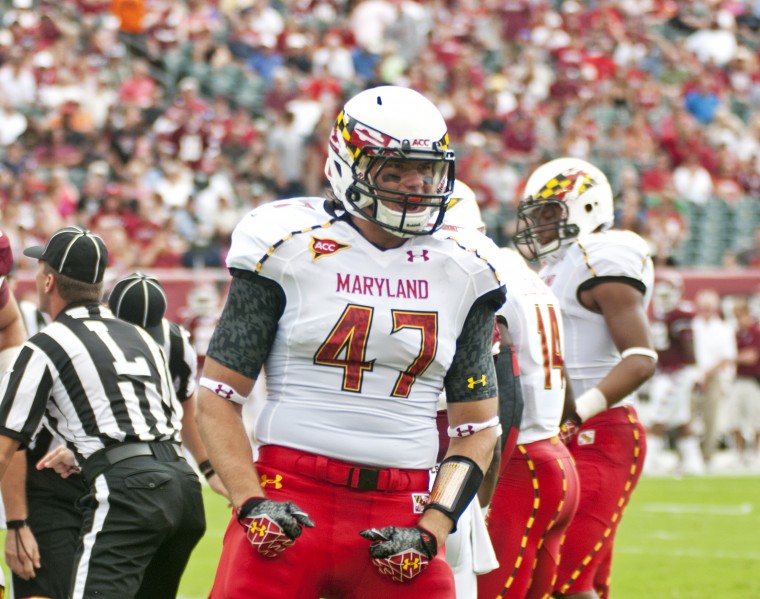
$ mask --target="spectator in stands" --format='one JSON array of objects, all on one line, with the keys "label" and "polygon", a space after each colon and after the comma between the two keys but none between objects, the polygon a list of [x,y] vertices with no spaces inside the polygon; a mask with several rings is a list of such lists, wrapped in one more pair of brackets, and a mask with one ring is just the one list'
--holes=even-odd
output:
[{"label": "spectator in stands", "polygon": [[688,88],[684,95],[684,106],[694,117],[698,122],[704,125],[712,123],[716,111],[720,104],[720,99],[714,84],[707,71],[696,74],[696,80],[693,85]]},{"label": "spectator in stands", "polygon": [[7,58],[7,62],[0,67],[0,97],[11,106],[18,109],[24,109],[33,105],[36,99],[37,85],[30,63],[30,55],[20,46],[14,46],[10,51]]},{"label": "spectator in stands", "polygon": [[[749,465],[760,459],[760,326],[751,311],[747,299],[738,299],[733,302],[733,311],[737,326],[736,337],[738,350],[736,360],[737,370],[729,412],[729,426],[734,442],[734,447],[742,461]],[[747,437],[750,441],[749,447],[746,441]]]},{"label": "spectator in stands", "polygon": [[675,265],[676,263],[674,255],[687,236],[688,232],[687,222],[676,206],[672,197],[665,195],[652,200],[650,208],[646,211],[647,237],[654,249],[653,258],[656,266]]},{"label": "spectator in stands", "polygon": [[700,164],[698,155],[691,153],[685,156],[683,163],[676,167],[673,173],[673,182],[675,191],[680,199],[686,200],[698,205],[704,205],[713,195],[713,182],[709,171]]},{"label": "spectator in stands", "polygon": [[692,323],[694,335],[694,349],[697,372],[697,388],[699,392],[696,399],[697,411],[701,418],[703,427],[702,450],[705,463],[708,466],[718,446],[721,433],[719,420],[729,393],[730,386],[734,377],[734,365],[737,353],[736,339],[733,328],[722,317],[720,295],[713,289],[702,289],[696,294],[695,301],[697,314]]},{"label": "spectator in stands", "polygon": [[643,169],[640,180],[641,192],[646,196],[654,195],[657,196],[666,193],[673,193],[674,189],[673,178],[673,171],[669,154],[663,150],[659,150],[656,152],[654,164],[647,168]]},{"label": "spectator in stands", "polygon": [[28,121],[22,112],[15,108],[5,100],[0,100],[0,146],[4,147],[16,142],[19,138],[27,129]]}]

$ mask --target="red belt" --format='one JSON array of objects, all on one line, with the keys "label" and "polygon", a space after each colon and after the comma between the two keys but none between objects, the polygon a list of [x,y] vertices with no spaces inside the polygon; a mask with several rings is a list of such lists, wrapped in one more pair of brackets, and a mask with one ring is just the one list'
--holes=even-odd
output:
[{"label": "red belt", "polygon": [[267,445],[260,448],[257,462],[262,465],[289,470],[317,480],[361,490],[378,491],[400,491],[404,490],[427,491],[429,483],[429,470],[419,470],[389,468],[381,469],[368,467],[280,446]]}]

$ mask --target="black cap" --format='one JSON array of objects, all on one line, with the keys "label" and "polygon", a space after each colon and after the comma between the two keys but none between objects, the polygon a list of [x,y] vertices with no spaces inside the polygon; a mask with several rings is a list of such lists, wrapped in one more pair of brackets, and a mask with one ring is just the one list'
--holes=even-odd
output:
[{"label": "black cap", "polygon": [[119,280],[112,289],[108,299],[108,305],[115,316],[145,329],[159,344],[163,345],[164,339],[162,323],[167,306],[166,294],[157,279],[139,272],[135,272]]},{"label": "black cap", "polygon": [[29,257],[44,261],[54,270],[60,274],[82,282],[93,284],[102,282],[107,263],[108,253],[103,240],[97,235],[89,231],[76,227],[71,226],[60,229],[52,235],[45,246],[36,246],[25,249],[22,253]]}]

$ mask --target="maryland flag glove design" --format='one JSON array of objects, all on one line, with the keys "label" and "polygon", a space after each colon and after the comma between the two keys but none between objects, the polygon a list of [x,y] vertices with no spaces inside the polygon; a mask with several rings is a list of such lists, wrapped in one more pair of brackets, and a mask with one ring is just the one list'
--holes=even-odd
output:
[{"label": "maryland flag glove design", "polygon": [[368,529],[359,533],[362,537],[373,542],[369,549],[370,554],[380,573],[398,582],[406,582],[410,581],[423,572],[437,553],[437,542],[433,534],[421,527],[417,526],[413,528],[386,527],[382,529]]},{"label": "maryland flag glove design", "polygon": [[248,539],[258,552],[267,557],[275,557],[294,543],[296,538],[301,535],[303,527],[314,528],[314,522],[292,502],[278,502],[260,497],[255,497],[247,500],[236,513],[238,521],[244,529]]},{"label": "maryland flag glove design", "polygon": [[562,441],[566,446],[570,444],[577,434],[582,424],[581,418],[574,414],[566,420],[560,427],[559,436]]}]

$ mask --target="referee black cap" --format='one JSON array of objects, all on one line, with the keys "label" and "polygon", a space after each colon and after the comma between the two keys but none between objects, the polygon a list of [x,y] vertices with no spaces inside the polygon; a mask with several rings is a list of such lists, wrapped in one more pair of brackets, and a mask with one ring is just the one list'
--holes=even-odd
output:
[{"label": "referee black cap", "polygon": [[166,296],[162,287],[156,278],[139,272],[135,272],[119,280],[114,286],[109,296],[108,301],[109,308],[116,317],[134,324],[143,328],[160,344],[164,343],[163,327],[162,323],[167,306]]},{"label": "referee black cap", "polygon": [[70,226],[59,230],[52,235],[45,246],[36,246],[25,249],[22,253],[29,257],[44,261],[54,270],[60,274],[82,282],[93,284],[102,282],[107,264],[108,254],[107,249],[101,237],[87,230],[78,227]]}]

